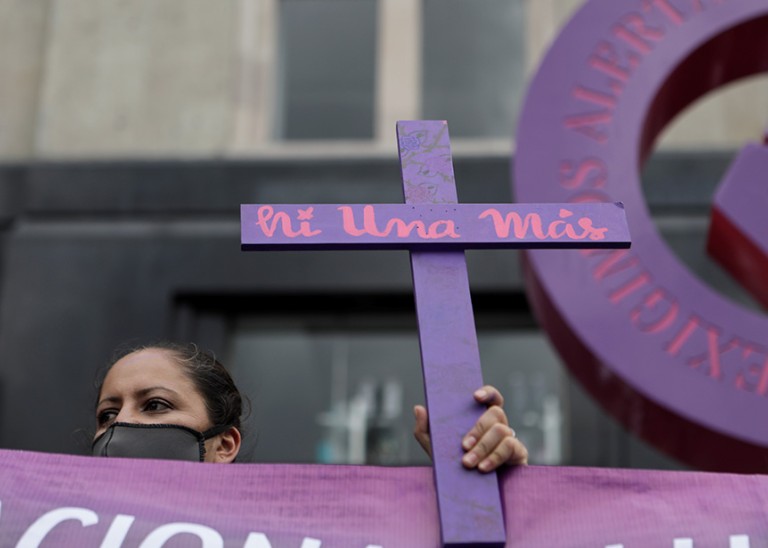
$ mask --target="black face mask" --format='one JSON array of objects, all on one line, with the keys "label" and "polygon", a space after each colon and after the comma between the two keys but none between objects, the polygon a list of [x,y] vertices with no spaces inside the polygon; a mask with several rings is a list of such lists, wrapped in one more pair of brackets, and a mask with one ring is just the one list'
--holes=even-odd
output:
[{"label": "black face mask", "polygon": [[194,461],[203,461],[205,453],[204,441],[228,430],[231,426],[216,426],[204,432],[200,432],[184,426],[169,424],[142,424],[115,422],[105,432],[95,439],[92,445],[92,452],[93,456],[135,458],[149,458]]}]

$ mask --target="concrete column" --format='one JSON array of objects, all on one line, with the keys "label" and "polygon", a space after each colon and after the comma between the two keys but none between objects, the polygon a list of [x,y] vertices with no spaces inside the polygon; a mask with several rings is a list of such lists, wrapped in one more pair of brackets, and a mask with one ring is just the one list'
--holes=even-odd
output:
[{"label": "concrete column", "polygon": [[378,0],[375,117],[375,137],[381,144],[394,143],[393,139],[395,124],[398,120],[419,119],[421,109],[422,33],[422,0]]},{"label": "concrete column", "polygon": [[279,105],[277,99],[278,56],[277,39],[279,28],[279,7],[278,0],[237,0],[238,39],[237,41],[236,96],[234,107],[234,125],[231,152],[238,154],[261,148],[269,144],[274,133],[274,122]]},{"label": "concrete column", "polygon": [[33,156],[33,147],[39,100],[39,91],[45,64],[45,44],[47,37],[47,18],[51,8],[49,0],[0,0],[0,76],[0,160],[26,160]]}]

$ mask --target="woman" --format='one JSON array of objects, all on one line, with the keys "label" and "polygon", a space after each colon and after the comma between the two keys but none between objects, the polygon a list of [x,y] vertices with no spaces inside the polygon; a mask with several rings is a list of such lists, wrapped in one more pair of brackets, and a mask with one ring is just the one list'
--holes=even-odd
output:
[{"label": "woman", "polygon": [[[97,429],[93,445],[94,455],[109,456],[167,458],[224,463],[234,462],[241,447],[241,431],[242,398],[226,369],[209,353],[198,350],[196,346],[163,343],[134,350],[117,360],[108,370],[99,389],[96,407]],[[504,399],[494,387],[486,386],[475,392],[474,398],[489,407],[461,442],[465,452],[462,462],[465,467],[489,472],[504,464],[526,464],[528,452],[509,426],[502,407]],[[423,406],[415,406],[414,411],[416,419],[414,435],[426,452],[430,452],[427,411]]]},{"label": "woman", "polygon": [[232,379],[224,367],[209,353],[199,351],[194,345],[184,346],[164,343],[135,350],[125,355],[110,366],[99,388],[96,409],[97,429],[93,445],[94,455],[109,456],[145,457],[199,460],[209,462],[233,462],[237,456],[241,445],[242,398]]}]

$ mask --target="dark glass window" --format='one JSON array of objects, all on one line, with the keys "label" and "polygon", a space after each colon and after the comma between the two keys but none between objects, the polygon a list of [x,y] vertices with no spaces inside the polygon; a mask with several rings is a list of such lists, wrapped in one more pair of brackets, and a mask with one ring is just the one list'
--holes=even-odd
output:
[{"label": "dark glass window", "polygon": [[525,3],[518,0],[424,0],[423,39],[422,112],[424,119],[447,119],[452,137],[510,137],[514,132],[517,114],[525,83]]},{"label": "dark glass window", "polygon": [[278,108],[280,114],[277,118],[276,130],[278,139],[294,140],[305,139],[369,139],[373,137],[376,27],[376,0],[283,0],[280,5],[280,76],[277,96],[282,103]]}]

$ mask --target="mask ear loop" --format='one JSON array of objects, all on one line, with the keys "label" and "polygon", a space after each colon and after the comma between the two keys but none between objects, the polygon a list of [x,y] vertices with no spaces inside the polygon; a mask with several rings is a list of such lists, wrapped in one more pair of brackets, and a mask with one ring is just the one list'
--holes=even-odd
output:
[{"label": "mask ear loop", "polygon": [[203,432],[202,431],[203,440],[207,440],[220,434],[225,432],[231,428],[232,428],[232,425],[218,425],[220,426],[215,426]]}]

